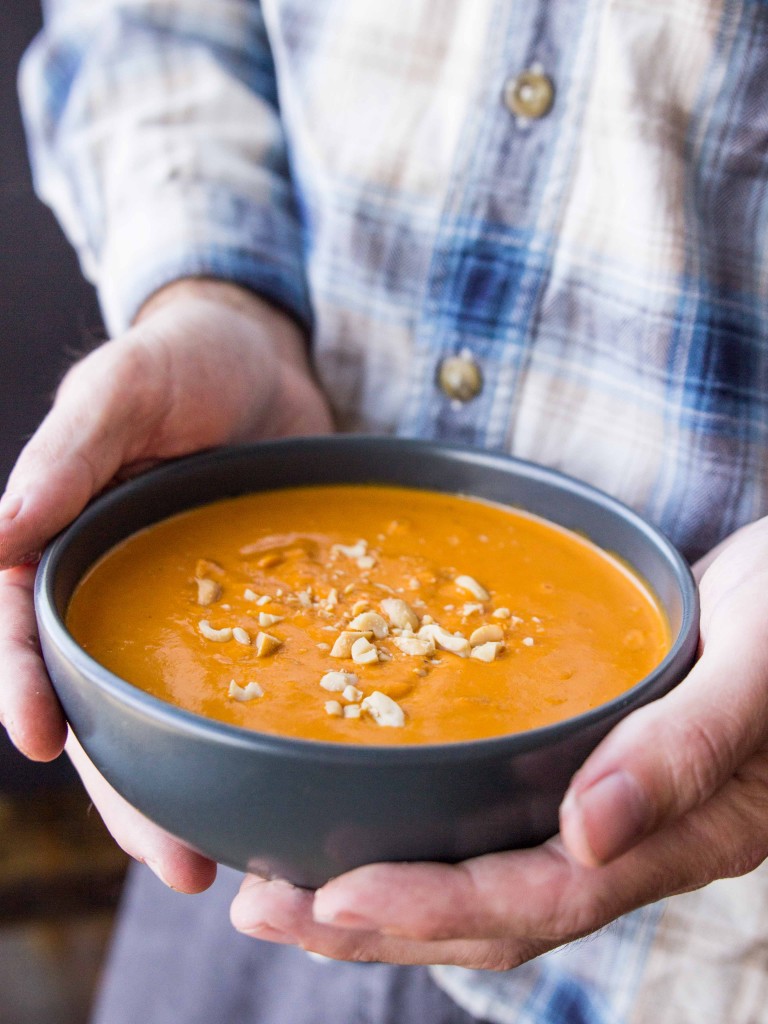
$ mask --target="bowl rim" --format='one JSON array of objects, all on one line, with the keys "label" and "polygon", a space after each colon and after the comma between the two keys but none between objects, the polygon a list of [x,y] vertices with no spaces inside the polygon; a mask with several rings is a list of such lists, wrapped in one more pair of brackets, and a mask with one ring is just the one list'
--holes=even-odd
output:
[{"label": "bowl rim", "polygon": [[[437,440],[363,434],[334,434],[223,446],[166,461],[94,498],[80,515],[47,545],[39,564],[34,584],[34,602],[40,630],[58,650],[63,659],[103,693],[159,725],[182,731],[189,737],[215,739],[226,745],[296,759],[363,765],[385,759],[395,765],[483,759],[543,749],[615,715],[663,675],[672,670],[677,660],[692,661],[698,642],[698,590],[691,569],[672,541],[644,516],[608,493],[569,474],[515,456]],[[116,675],[92,657],[73,639],[56,607],[54,592],[58,563],[81,532],[122,501],[169,477],[170,483],[192,471],[259,453],[291,446],[310,453],[319,448],[349,447],[364,448],[372,443],[393,451],[406,449],[495,468],[542,483],[546,483],[590,501],[626,521],[670,563],[679,589],[682,606],[681,624],[668,653],[656,667],[633,686],[611,700],[572,717],[533,729],[470,740],[411,744],[359,744],[308,739],[268,733],[208,718],[158,698]],[[189,504],[190,509],[209,503]],[[377,482],[375,470],[369,482]]]}]

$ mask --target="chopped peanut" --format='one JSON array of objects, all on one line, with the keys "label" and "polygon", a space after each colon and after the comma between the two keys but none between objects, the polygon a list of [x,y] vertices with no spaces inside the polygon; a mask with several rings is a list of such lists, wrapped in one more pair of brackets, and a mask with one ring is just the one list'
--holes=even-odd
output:
[{"label": "chopped peanut", "polygon": [[364,635],[353,642],[351,649],[351,655],[354,662],[358,664],[369,664],[378,662],[379,658],[377,650]]},{"label": "chopped peanut", "polygon": [[209,578],[199,578],[196,580],[197,586],[197,603],[202,606],[209,606],[220,599],[222,592],[221,584]]},{"label": "chopped peanut", "polygon": [[343,658],[351,657],[352,648],[353,644],[360,638],[370,639],[372,634],[359,631],[343,630],[337,638],[330,652],[330,657]]},{"label": "chopped peanut", "polygon": [[470,657],[481,661],[489,663],[495,660],[503,646],[502,643],[495,641],[488,641],[472,647]]},{"label": "chopped peanut", "polygon": [[376,639],[381,639],[385,637],[389,634],[389,629],[387,623],[383,617],[374,611],[368,611],[356,616],[350,623],[351,629],[363,632],[371,632]]},{"label": "chopped peanut", "polygon": [[419,626],[419,618],[417,614],[407,602],[398,598],[385,598],[380,603],[382,610],[392,626],[403,629],[407,629],[416,630]]},{"label": "chopped peanut", "polygon": [[474,630],[469,639],[472,647],[478,646],[490,642],[502,642],[504,637],[503,632],[500,626],[493,624],[486,624]]},{"label": "chopped peanut", "polygon": [[200,620],[198,627],[200,632],[206,639],[217,642],[224,642],[229,641],[232,637],[232,627],[224,627],[220,629],[216,629],[211,626],[208,620]]},{"label": "chopped peanut", "polygon": [[461,575],[456,577],[455,582],[458,587],[469,592],[477,599],[481,601],[489,601],[490,595],[486,589],[476,580],[472,577],[467,575]]},{"label": "chopped peanut", "polygon": [[197,560],[195,570],[195,577],[200,579],[209,577],[213,574],[214,575],[223,573],[222,566],[211,560],[202,558]]},{"label": "chopped peanut", "polygon": [[363,700],[361,707],[368,712],[378,725],[389,727],[402,727],[405,723],[405,714],[400,706],[388,696],[379,691],[374,691],[371,695]]},{"label": "chopped peanut", "polygon": [[368,546],[366,540],[360,540],[353,546],[349,546],[338,544],[332,545],[331,550],[332,555],[341,554],[351,559],[357,559],[363,557],[367,554],[367,550]]},{"label": "chopped peanut", "polygon": [[243,702],[248,701],[263,696],[264,691],[260,685],[256,682],[250,682],[244,688],[240,686],[232,679],[229,684],[228,696],[238,701]]},{"label": "chopped peanut", "polygon": [[329,671],[320,679],[320,686],[325,689],[331,692],[343,692],[345,688],[358,682],[357,674],[340,671]]},{"label": "chopped peanut", "polygon": [[283,621],[284,616],[282,616],[261,612],[259,614],[259,626],[264,627],[269,627]]},{"label": "chopped peanut", "polygon": [[432,640],[436,647],[464,657],[470,653],[470,642],[460,634],[456,635],[435,624],[428,624],[420,628],[418,638]]},{"label": "chopped peanut", "polygon": [[428,656],[434,653],[435,649],[435,642],[430,638],[406,637],[402,636],[392,639],[395,645],[403,654],[414,656]]},{"label": "chopped peanut", "polygon": [[260,631],[257,635],[255,643],[256,653],[258,657],[265,657],[275,652],[282,644],[281,640],[268,633]]}]

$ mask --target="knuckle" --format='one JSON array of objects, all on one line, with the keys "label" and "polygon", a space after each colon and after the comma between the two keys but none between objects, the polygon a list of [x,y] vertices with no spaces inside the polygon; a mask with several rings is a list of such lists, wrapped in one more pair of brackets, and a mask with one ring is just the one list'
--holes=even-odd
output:
[{"label": "knuckle", "polygon": [[737,754],[725,713],[717,725],[702,718],[690,718],[680,725],[672,742],[665,746],[671,752],[668,763],[673,799],[677,805],[685,807],[701,803],[714,793],[724,779],[732,775],[738,764]]},{"label": "knuckle", "polygon": [[514,940],[500,942],[488,943],[478,951],[474,950],[467,959],[465,966],[481,970],[496,972],[505,972],[514,969],[531,960],[552,948],[552,943],[532,942],[522,942]]}]

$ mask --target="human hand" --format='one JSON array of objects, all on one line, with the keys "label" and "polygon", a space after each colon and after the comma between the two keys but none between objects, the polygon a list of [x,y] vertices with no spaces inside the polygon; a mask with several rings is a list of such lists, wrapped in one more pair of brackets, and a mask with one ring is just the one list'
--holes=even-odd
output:
[{"label": "human hand", "polygon": [[[226,443],[329,431],[332,425],[327,406],[309,371],[302,334],[290,318],[257,297],[233,285],[210,281],[183,281],[162,290],[145,307],[131,332],[98,348],[71,369],[63,381],[51,411],[19,457],[0,505],[0,605],[4,611],[0,628],[0,718],[18,749],[35,760],[49,760],[61,752],[67,732],[63,714],[48,680],[40,654],[32,602],[33,564],[45,543],[76,516],[93,496],[115,480],[130,476],[157,461]],[[148,823],[106,784],[71,737],[69,751],[109,829],[128,852],[149,864],[173,886],[190,892],[208,886],[215,867]]]},{"label": "human hand", "polygon": [[603,741],[575,776],[561,808],[561,834],[536,849],[489,855],[454,865],[409,863],[367,865],[331,881],[315,893],[248,876],[232,906],[233,925],[247,934],[277,942],[297,944],[333,958],[418,964],[449,963],[473,968],[508,969],[561,944],[592,932],[640,905],[753,869],[768,855],[768,636],[764,627],[768,610],[768,519],[739,531],[699,566],[702,613],[700,658],[687,678],[672,693],[632,714]]}]

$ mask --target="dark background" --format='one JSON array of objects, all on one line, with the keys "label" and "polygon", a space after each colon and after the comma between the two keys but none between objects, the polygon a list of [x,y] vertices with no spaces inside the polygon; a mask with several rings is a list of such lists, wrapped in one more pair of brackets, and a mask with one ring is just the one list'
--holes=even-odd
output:
[{"label": "dark background", "polygon": [[[38,29],[40,20],[38,0],[0,0],[0,482],[3,486],[17,454],[47,410],[58,380],[75,354],[91,346],[103,333],[94,292],[81,276],[75,256],[50,211],[34,196],[17,98],[16,75],[21,54]],[[16,754],[0,728],[0,792],[58,782],[70,776],[69,764],[62,758],[51,765],[33,765]],[[3,679],[0,664],[0,686],[13,682]]]}]

